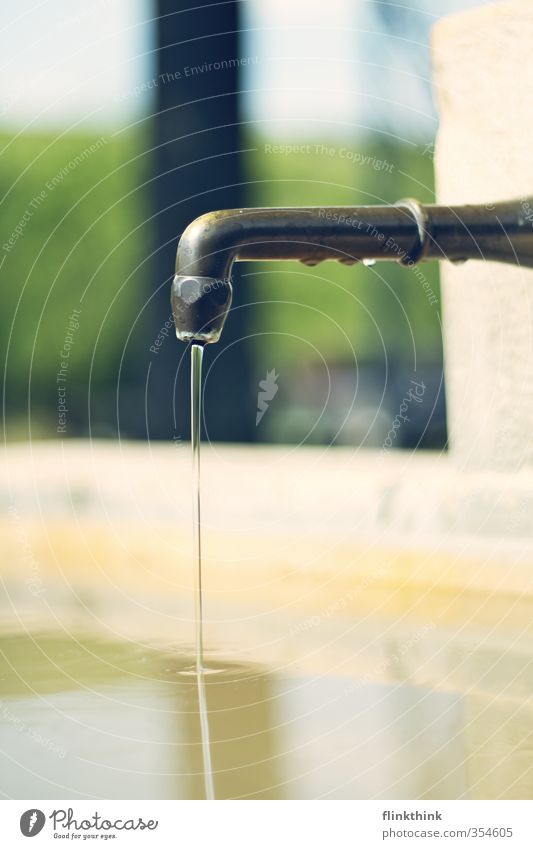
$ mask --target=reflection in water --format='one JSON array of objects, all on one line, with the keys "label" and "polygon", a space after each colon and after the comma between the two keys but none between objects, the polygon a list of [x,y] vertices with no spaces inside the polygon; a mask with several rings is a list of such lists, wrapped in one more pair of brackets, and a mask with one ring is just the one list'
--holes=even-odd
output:
[{"label": "reflection in water", "polygon": [[2,694],[0,698],[0,791],[14,797],[56,798],[62,793],[70,797],[127,798],[205,798],[202,722],[209,717],[212,768],[216,798],[276,798],[280,778],[275,769],[278,760],[276,732],[278,704],[272,693],[273,678],[260,667],[232,663],[210,664],[199,689],[194,657],[181,657],[161,652],[92,641],[77,642],[49,637],[12,636],[0,639]]},{"label": "reflection in water", "polygon": [[[262,669],[251,665],[221,664],[218,668],[210,661],[208,667],[214,671],[205,675],[205,693],[209,722],[214,789],[216,799],[241,798],[270,799],[281,798],[280,788],[283,779],[282,758],[277,730],[279,722],[278,712],[280,705],[274,689],[274,678]],[[184,708],[182,714],[183,725],[182,734],[189,743],[187,748],[190,782],[187,794],[188,798],[201,798],[203,794],[202,757],[202,742],[197,691],[192,679],[180,676],[180,696]]]},{"label": "reflection in water", "polygon": [[196,661],[196,689],[198,700],[198,715],[199,719],[202,753],[203,775],[203,782],[205,790],[205,798],[208,800],[215,800],[215,796],[213,770],[211,752],[211,741],[209,723],[209,716],[206,692],[206,677],[203,665],[203,648],[200,653],[197,648]]},{"label": "reflection in water", "polygon": [[[208,660],[204,695],[211,736],[211,757],[215,798],[407,798],[531,798],[533,791],[533,711],[529,698],[533,676],[529,652],[500,654],[489,662],[481,649],[448,654],[447,690],[422,684],[420,658],[393,642],[385,647],[386,680],[374,680],[362,669],[351,677],[330,675],[282,677],[259,665]],[[199,697],[194,658],[128,644],[19,635],[0,638],[0,793],[13,798],[205,798]],[[438,682],[445,681],[444,667],[436,672]]]}]

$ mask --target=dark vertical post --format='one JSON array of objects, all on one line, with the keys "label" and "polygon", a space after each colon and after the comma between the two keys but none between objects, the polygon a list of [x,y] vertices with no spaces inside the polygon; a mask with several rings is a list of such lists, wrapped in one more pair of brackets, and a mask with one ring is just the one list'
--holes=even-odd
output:
[{"label": "dark vertical post", "polygon": [[[158,291],[154,299],[155,333],[171,315],[169,299],[178,238],[189,222],[204,212],[243,204],[242,144],[239,123],[238,81],[240,60],[239,43],[238,2],[231,1],[206,5],[204,0],[158,0],[157,46],[157,104],[153,122],[155,139],[153,192],[156,230],[155,280],[149,281]],[[209,438],[230,441],[246,441],[253,437],[254,410],[243,410],[243,399],[249,399],[249,366],[245,355],[249,343],[231,344],[245,335],[246,310],[239,309],[245,293],[237,280],[233,309],[228,319],[223,342],[206,348],[206,373],[214,356],[221,354],[206,386],[206,419]],[[147,395],[148,435],[152,438],[189,437],[189,353],[172,333],[152,358]]]}]

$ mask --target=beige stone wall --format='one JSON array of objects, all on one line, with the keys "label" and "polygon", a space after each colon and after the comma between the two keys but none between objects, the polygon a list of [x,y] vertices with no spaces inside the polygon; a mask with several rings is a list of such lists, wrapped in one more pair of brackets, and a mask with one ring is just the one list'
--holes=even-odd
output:
[{"label": "beige stone wall", "polygon": [[[442,20],[434,29],[433,52],[435,89],[441,121],[436,150],[437,198],[442,203],[488,202],[533,194],[533,157],[531,153],[531,107],[533,92],[533,3],[529,0],[509,0]],[[442,274],[448,416],[453,455],[463,467],[511,471],[533,462],[533,271],[493,263],[469,262],[462,266],[442,265]]]}]

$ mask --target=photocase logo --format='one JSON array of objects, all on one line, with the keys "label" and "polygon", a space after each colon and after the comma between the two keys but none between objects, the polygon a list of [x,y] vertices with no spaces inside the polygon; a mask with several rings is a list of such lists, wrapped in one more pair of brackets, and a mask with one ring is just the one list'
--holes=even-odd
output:
[{"label": "photocase logo", "polygon": [[44,813],[37,809],[30,809],[23,813],[20,819],[20,829],[23,835],[27,837],[33,837],[40,833],[45,824],[46,818]]},{"label": "photocase logo", "polygon": [[[97,811],[90,815],[77,819],[73,808],[53,810],[49,817],[55,838],[64,838],[69,839],[83,836],[84,841],[88,838],[98,838],[107,839],[119,836],[123,832],[146,831],[155,831],[158,827],[160,821],[151,819],[145,821],[142,816],[113,819],[104,816]],[[25,837],[33,837],[41,832],[45,824],[47,817],[40,809],[32,808],[23,813],[20,819],[20,830]]]},{"label": "photocase logo", "polygon": [[277,381],[279,376],[273,368],[272,370],[268,371],[264,380],[259,381],[259,389],[257,403],[256,425],[257,427],[268,408],[270,403],[277,393],[278,389]]}]

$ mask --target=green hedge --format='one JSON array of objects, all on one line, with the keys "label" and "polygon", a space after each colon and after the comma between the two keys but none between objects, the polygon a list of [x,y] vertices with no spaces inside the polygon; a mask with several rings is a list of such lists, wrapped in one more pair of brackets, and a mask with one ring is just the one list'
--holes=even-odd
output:
[{"label": "green hedge", "polygon": [[[441,356],[440,304],[437,266],[433,263],[421,266],[419,272],[403,268],[395,263],[380,263],[371,269],[327,263],[308,269],[298,263],[287,264],[261,263],[260,267],[249,265],[247,270],[258,299],[277,301],[256,312],[253,318],[253,330],[258,333],[274,332],[277,336],[261,335],[256,336],[256,348],[266,355],[268,346],[276,345],[276,364],[281,365],[284,359],[305,358],[311,355],[309,345],[299,345],[291,337],[295,332],[313,343],[330,362],[348,360],[351,353],[342,332],[347,335],[361,361],[371,361],[382,357],[384,347],[389,356],[412,362],[414,348],[421,359],[437,362]],[[248,177],[252,182],[257,205],[349,205],[390,203],[411,195],[424,202],[434,202],[432,150],[429,145],[406,145],[375,136],[360,144],[335,141],[322,145],[293,142],[250,139],[249,146],[255,148],[247,160]],[[290,306],[286,301],[298,302]]]},{"label": "green hedge", "polygon": [[[0,318],[0,337],[6,363],[6,404],[11,423],[26,417],[29,396],[32,434],[57,431],[57,381],[65,340],[70,339],[68,371],[70,403],[85,406],[89,377],[92,393],[112,395],[127,334],[150,289],[147,259],[152,241],[145,183],[149,176],[148,143],[136,133],[113,135],[111,131],[102,135],[46,133],[0,137],[2,167],[0,171],[1,266],[3,309]],[[330,262],[309,270],[300,264],[260,264],[246,266],[247,281],[262,304],[249,312],[252,349],[261,361],[275,352],[276,369],[285,363],[317,359],[316,347],[329,363],[352,360],[351,343],[360,361],[381,358],[384,345],[388,355],[411,361],[415,347],[420,358],[435,361],[441,357],[439,307],[431,304],[417,274],[393,264],[378,264],[374,269],[348,268]],[[415,196],[424,201],[433,200],[432,161],[424,145],[407,147],[377,136],[361,145],[332,142],[317,151],[314,144],[292,152],[274,147],[275,142],[257,137],[246,140],[245,165],[251,205],[332,205],[392,202],[403,196]],[[427,283],[438,296],[437,268],[424,265]],[[129,347],[122,378],[135,373],[135,351]],[[29,435],[16,428],[15,436]]]},{"label": "green hedge", "polygon": [[[139,265],[147,254],[149,238],[143,189],[148,162],[138,153],[146,148],[135,135],[113,137],[111,132],[102,135],[45,133],[1,137],[0,203],[3,309],[0,319],[0,336],[7,359],[7,408],[9,417],[24,416],[30,390],[33,432],[55,427],[57,400],[56,374],[61,367],[61,352],[69,337],[69,393],[72,401],[84,405],[93,352],[96,348],[91,377],[94,392],[104,391],[117,367],[128,329],[142,302],[143,272]],[[74,309],[79,311],[79,328],[68,327]]]}]

